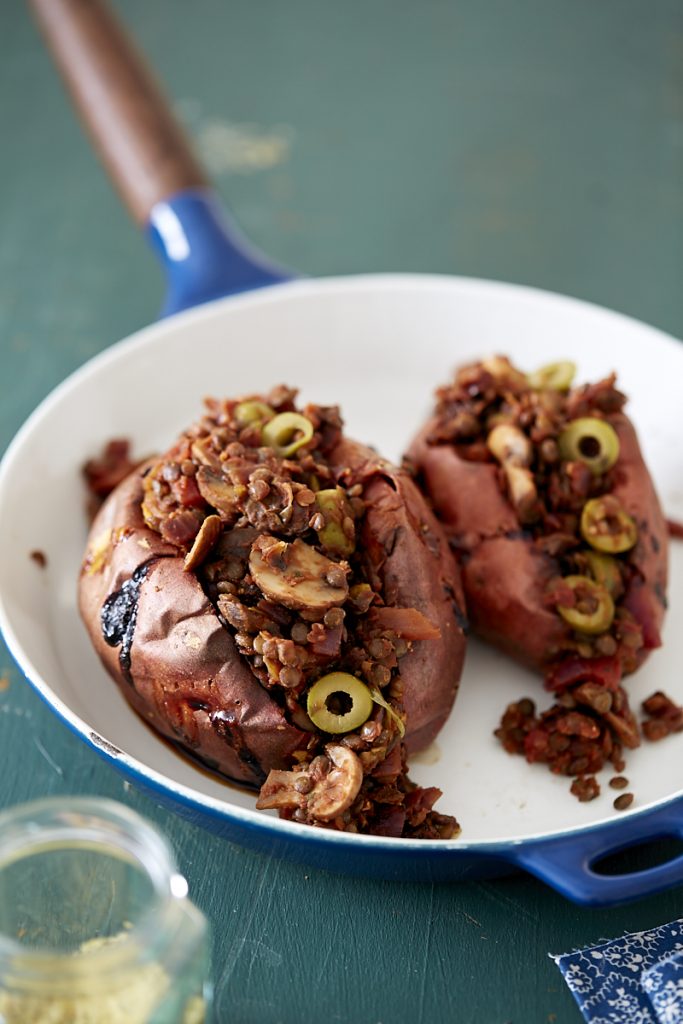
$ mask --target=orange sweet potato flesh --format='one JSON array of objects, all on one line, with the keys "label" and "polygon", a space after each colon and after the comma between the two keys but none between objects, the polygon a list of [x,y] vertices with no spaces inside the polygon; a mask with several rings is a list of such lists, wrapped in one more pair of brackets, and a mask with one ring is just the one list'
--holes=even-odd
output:
[{"label": "orange sweet potato flesh", "polygon": [[[469,618],[473,631],[532,669],[543,672],[572,639],[572,631],[555,610],[544,603],[544,592],[549,581],[561,573],[557,559],[540,551],[522,527],[499,482],[499,470],[494,462],[470,462],[460,458],[452,444],[429,444],[437,423],[435,418],[428,421],[413,442],[408,455],[453,546],[461,551],[463,580]],[[643,627],[644,646],[638,653],[637,664],[642,663],[651,648],[659,645],[659,636],[664,616],[667,578],[667,532],[662,511],[632,423],[623,413],[613,413],[608,417],[620,440],[620,455],[612,473],[614,484],[611,490],[638,525],[639,539],[631,558],[639,570],[622,601]]]},{"label": "orange sweet potato flesh", "polygon": [[[222,624],[194,573],[183,571],[184,553],[145,525],[140,509],[144,466],[135,471],[109,496],[93,523],[79,582],[80,612],[99,657],[129,703],[152,727],[221,775],[258,788],[272,769],[285,769],[291,766],[293,752],[304,747],[308,735],[290,721],[276,699],[263,687],[237,648],[229,630]],[[340,478],[351,473],[363,482],[367,508],[361,524],[359,542],[365,559],[382,584],[385,604],[417,609],[440,634],[440,639],[414,640],[399,663],[407,715],[406,745],[412,752],[429,744],[448,716],[456,694],[465,651],[463,597],[459,573],[442,530],[409,476],[357,443],[344,439],[328,457]],[[121,662],[122,646],[110,646],[102,636],[102,607],[127,584],[137,569],[142,574],[128,662]]]}]

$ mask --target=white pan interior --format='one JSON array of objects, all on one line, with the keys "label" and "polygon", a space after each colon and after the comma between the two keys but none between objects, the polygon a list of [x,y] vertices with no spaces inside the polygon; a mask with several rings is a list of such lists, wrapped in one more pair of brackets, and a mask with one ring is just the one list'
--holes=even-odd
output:
[{"label": "white pan interior", "polygon": [[[341,405],[349,433],[397,460],[429,408],[434,387],[447,379],[456,364],[489,352],[509,353],[525,370],[568,356],[578,362],[580,382],[617,370],[667,515],[683,518],[683,346],[658,331],[616,314],[569,299],[519,287],[458,278],[383,276],[295,283],[215,303],[148,328],[87,364],[47,399],[16,438],[0,470],[0,531],[4,553],[0,568],[0,623],[23,667],[58,709],[87,735],[91,729],[169,785],[215,807],[253,809],[253,796],[214,780],[157,740],[129,709],[95,657],[76,613],[76,580],[87,530],[80,467],[113,436],[129,436],[139,456],[163,449],[197,414],[204,394],[229,395],[262,390],[282,381],[300,387],[304,399]],[[505,753],[491,734],[506,703],[528,694],[546,703],[539,680],[496,653],[471,642],[456,709],[433,749],[413,762],[412,777],[445,792],[438,809],[455,814],[464,828],[455,845],[504,841],[564,831],[615,819],[606,772],[601,798],[583,805],[569,795],[569,781]],[[683,542],[672,544],[670,604],[663,645],[629,683],[633,706],[657,688],[683,703]],[[636,796],[633,812],[683,792],[683,733],[629,754],[627,772]],[[28,557],[35,548],[44,551],[49,563],[43,571]]]}]

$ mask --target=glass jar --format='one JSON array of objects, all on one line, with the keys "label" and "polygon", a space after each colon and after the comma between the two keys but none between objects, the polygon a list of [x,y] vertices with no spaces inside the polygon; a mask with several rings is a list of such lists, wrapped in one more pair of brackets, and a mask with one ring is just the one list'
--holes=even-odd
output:
[{"label": "glass jar", "polygon": [[209,1019],[208,928],[205,918],[187,898],[187,881],[179,874],[168,842],[139,815],[122,805],[103,799],[67,797],[41,800],[0,813],[0,1024],[202,1024]]}]

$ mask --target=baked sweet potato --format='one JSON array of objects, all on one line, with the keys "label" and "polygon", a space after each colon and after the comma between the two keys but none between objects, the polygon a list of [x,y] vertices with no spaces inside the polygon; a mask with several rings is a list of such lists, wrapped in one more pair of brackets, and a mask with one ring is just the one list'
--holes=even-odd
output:
[{"label": "baked sweet potato", "polygon": [[[622,410],[625,399],[616,389],[614,378],[573,390],[534,386],[502,356],[460,369],[452,385],[438,391],[438,407],[413,442],[407,456],[460,558],[469,618],[474,631],[521,662],[541,672],[552,681],[566,659],[614,658],[623,674],[634,671],[652,648],[659,646],[667,579],[667,529],[652,481],[643,460],[633,426]],[[573,627],[565,610],[593,600],[593,594],[573,592],[562,581],[581,575],[602,588],[608,572],[614,614],[607,612],[602,629],[585,617],[576,621],[587,628]],[[608,502],[603,520],[617,530],[620,516],[634,537],[612,542],[607,530],[592,541],[586,535],[585,509],[601,511],[605,498]],[[605,446],[613,445],[602,472],[595,432],[607,428]]]},{"label": "baked sweet potato", "polygon": [[641,454],[635,430],[623,410],[625,398],[615,387],[615,376],[570,391],[573,363],[558,363],[526,376],[500,355],[460,369],[451,384],[437,391],[437,407],[410,447],[407,460],[432,504],[461,563],[468,614],[474,632],[542,675],[558,703],[539,716],[529,698],[508,707],[497,734],[508,750],[550,765],[553,771],[578,777],[573,792],[581,799],[592,799],[600,790],[592,775],[608,759],[621,771],[623,748],[639,745],[639,730],[620,679],[635,670],[659,643],[666,602],[667,566],[667,530],[655,490]]},{"label": "baked sweet potato", "polygon": [[[456,822],[431,810],[439,790],[419,790],[406,777],[406,753],[427,746],[448,716],[457,690],[465,650],[463,600],[459,574],[440,527],[410,477],[363,446],[344,437],[337,408],[295,407],[295,392],[282,388],[238,401],[209,401],[204,419],[187,431],[167,454],[138,468],[109,496],[92,525],[78,586],[81,614],[102,662],[134,709],[157,730],[221,775],[260,789],[259,807],[277,807],[283,816],[326,827],[383,834],[434,837],[454,835]],[[315,703],[324,688],[326,701]]]}]

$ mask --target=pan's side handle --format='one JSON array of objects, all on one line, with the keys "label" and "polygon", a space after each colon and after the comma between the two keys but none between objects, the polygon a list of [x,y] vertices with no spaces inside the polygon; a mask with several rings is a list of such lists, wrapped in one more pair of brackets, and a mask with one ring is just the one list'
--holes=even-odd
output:
[{"label": "pan's side handle", "polygon": [[208,180],[160,88],[130,36],[102,0],[28,0],[82,120],[112,180],[136,222],[148,232],[168,276],[169,290],[165,312],[173,312],[220,296],[275,283],[290,277],[250,247],[211,191]]},{"label": "pan's side handle", "polygon": [[607,827],[600,827],[573,836],[522,844],[510,857],[518,865],[541,879],[573,901],[586,906],[606,906],[638,899],[683,883],[683,854],[653,868],[619,875],[598,874],[593,867],[606,856],[649,841],[674,837],[683,839],[683,801],[677,800],[660,809],[633,816]]}]

